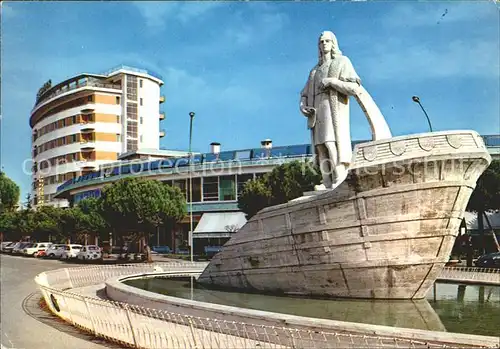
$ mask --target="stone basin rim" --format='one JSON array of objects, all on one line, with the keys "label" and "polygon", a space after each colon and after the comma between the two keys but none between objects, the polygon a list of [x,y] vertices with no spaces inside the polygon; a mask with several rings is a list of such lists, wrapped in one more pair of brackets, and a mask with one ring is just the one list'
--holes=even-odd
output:
[{"label": "stone basin rim", "polygon": [[[117,276],[105,280],[105,290],[107,294],[119,292],[136,298],[139,302],[141,298],[162,304],[166,304],[227,315],[244,316],[249,320],[262,320],[275,321],[277,324],[315,328],[325,332],[329,330],[355,332],[360,334],[393,337],[397,334],[400,338],[424,341],[437,341],[452,344],[456,343],[494,348],[498,348],[500,344],[500,337],[433,331],[367,324],[307,317],[249,309],[191,300],[178,297],[163,295],[124,284],[123,281],[134,279],[149,278],[164,276],[192,276],[196,278],[202,273],[201,269],[164,272],[141,273]],[[112,301],[124,302],[124,300],[110,297]]]}]

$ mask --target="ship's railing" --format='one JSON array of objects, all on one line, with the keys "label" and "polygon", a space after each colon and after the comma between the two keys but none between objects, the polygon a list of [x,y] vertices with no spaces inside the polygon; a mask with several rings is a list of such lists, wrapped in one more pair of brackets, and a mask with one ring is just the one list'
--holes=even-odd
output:
[{"label": "ship's railing", "polygon": [[[202,271],[207,263],[178,262],[173,263],[139,264],[111,266],[93,266],[77,268],[67,268],[41,273],[35,279],[47,305],[51,312],[71,324],[85,331],[117,343],[124,347],[145,348],[304,348],[456,348],[461,346],[456,344],[446,344],[437,339],[428,342],[398,337],[397,333],[390,335],[363,334],[359,332],[308,330],[295,328],[288,326],[270,326],[192,316],[156,309],[132,305],[85,295],[75,289],[86,286],[97,285],[112,277],[143,273],[150,273],[161,268],[162,272]],[[468,345],[468,347],[496,347],[490,345]]]},{"label": "ship's railing", "polygon": [[442,269],[443,270],[438,278],[439,281],[449,281],[469,283],[476,283],[496,285],[500,285],[500,269],[487,268],[465,267],[450,267]]}]

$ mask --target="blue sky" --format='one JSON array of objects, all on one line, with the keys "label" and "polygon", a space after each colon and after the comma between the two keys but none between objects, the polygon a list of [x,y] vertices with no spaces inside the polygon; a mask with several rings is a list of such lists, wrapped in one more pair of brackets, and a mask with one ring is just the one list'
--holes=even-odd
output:
[{"label": "blue sky", "polygon": [[[2,6],[2,165],[7,174],[20,184],[24,196],[29,190],[31,178],[23,173],[22,162],[30,157],[30,129],[28,121],[37,91],[48,78],[55,83],[81,72],[100,73],[120,64],[146,68],[161,74],[165,82],[161,92],[167,97],[162,107],[168,117],[161,124],[167,135],[161,142],[161,146],[173,149],[186,149],[188,144],[189,111],[196,111],[193,146],[195,151],[208,151],[210,141],[219,141],[224,149],[256,147],[263,138],[271,138],[276,146],[309,142],[305,118],[298,112],[298,98],[310,68],[317,62],[317,39],[322,30],[332,30],[337,35],[341,49],[351,60],[365,87],[371,94],[385,116],[394,135],[427,132],[428,125],[418,105],[411,101],[411,95],[419,95],[430,116],[435,130],[473,129],[483,134],[500,134],[500,69],[499,6],[492,1],[470,2],[165,2],[6,2]],[[354,99],[351,108],[351,135],[353,139],[368,139],[371,132],[364,116]]]}]

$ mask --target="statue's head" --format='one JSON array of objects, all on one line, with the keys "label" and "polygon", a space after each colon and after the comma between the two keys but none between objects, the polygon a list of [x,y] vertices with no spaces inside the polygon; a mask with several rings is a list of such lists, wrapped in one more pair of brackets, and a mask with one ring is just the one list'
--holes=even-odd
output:
[{"label": "statue's head", "polygon": [[337,39],[333,32],[329,31],[325,31],[321,33],[318,42],[318,48],[319,58],[321,62],[324,53],[329,54],[333,57],[335,55],[340,55],[342,54],[339,48],[338,44]]}]

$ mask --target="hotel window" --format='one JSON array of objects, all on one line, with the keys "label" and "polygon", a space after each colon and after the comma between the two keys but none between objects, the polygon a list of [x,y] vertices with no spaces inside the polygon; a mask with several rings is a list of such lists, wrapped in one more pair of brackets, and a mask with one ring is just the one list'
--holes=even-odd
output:
[{"label": "hotel window", "polygon": [[143,117],[140,117],[140,124],[143,124]]},{"label": "hotel window", "polygon": [[135,101],[137,101],[137,77],[128,75],[130,76],[127,76],[127,99]]},{"label": "hotel window", "polygon": [[170,180],[162,182],[167,185],[172,186],[173,182]]},{"label": "hotel window", "polygon": [[137,135],[138,127],[136,122],[128,122],[127,125],[127,136],[136,139],[137,137]]},{"label": "hotel window", "polygon": [[118,96],[116,96],[116,104],[118,104],[119,106],[120,102],[120,97]]},{"label": "hotel window", "polygon": [[77,117],[78,116],[74,115],[72,117],[72,123],[75,124],[77,123]]},{"label": "hotel window", "polygon": [[140,140],[141,144],[143,141],[143,137],[144,136],[140,135]]},{"label": "hotel window", "polygon": [[87,97],[87,101],[89,102],[93,102],[93,95],[91,95]]},{"label": "hotel window", "polygon": [[237,190],[238,196],[240,195],[243,190],[245,184],[248,180],[252,180],[253,178],[253,174],[240,174],[242,175],[237,175]]},{"label": "hotel window", "polygon": [[143,98],[140,98],[140,106],[144,105],[143,104]]},{"label": "hotel window", "polygon": [[139,83],[140,88],[144,87],[143,86],[143,80],[141,79],[140,78]]},{"label": "hotel window", "polygon": [[128,119],[137,120],[137,104],[133,103],[127,103],[127,117]]},{"label": "hotel window", "polygon": [[219,177],[216,176],[212,177],[207,177],[203,178],[203,201],[218,201],[218,178]]},{"label": "hotel window", "polygon": [[116,122],[119,123],[120,123],[120,115],[116,115]]},{"label": "hotel window", "polygon": [[[192,178],[192,201],[195,202],[201,202],[201,178]],[[189,200],[189,179],[187,184],[188,186],[188,202]]]},{"label": "hotel window", "polygon": [[233,175],[229,176],[222,176],[220,177],[220,181],[219,200],[222,201],[235,200],[236,198],[236,188],[235,177],[236,176]]},{"label": "hotel window", "polygon": [[133,151],[138,149],[137,140],[127,139],[127,151]]},{"label": "hotel window", "polygon": [[71,136],[71,142],[73,143],[77,142],[77,136],[78,135],[74,134],[72,135]]},{"label": "hotel window", "polygon": [[188,200],[188,188],[187,184],[188,184],[186,179],[181,179],[183,180],[173,180],[173,186],[179,188],[182,194],[185,196],[186,200]]},{"label": "hotel window", "polygon": [[117,142],[121,142],[121,134],[116,134],[116,140]]}]

